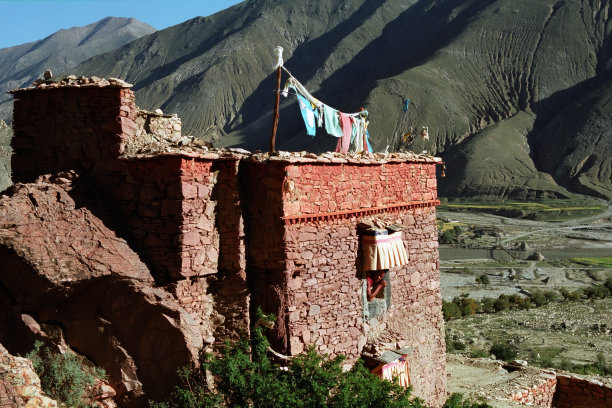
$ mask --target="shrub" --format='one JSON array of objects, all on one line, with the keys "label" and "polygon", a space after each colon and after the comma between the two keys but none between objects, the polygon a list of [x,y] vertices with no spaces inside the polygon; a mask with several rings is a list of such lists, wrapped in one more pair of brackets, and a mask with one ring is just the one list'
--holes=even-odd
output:
[{"label": "shrub", "polygon": [[[301,408],[318,407],[345,408],[357,406],[362,407],[423,408],[421,400],[411,397],[410,390],[375,376],[358,361],[349,372],[342,369],[344,355],[331,359],[326,355],[318,354],[312,347],[305,353],[291,359],[284,370],[268,356],[269,343],[264,334],[262,326],[267,326],[274,319],[258,311],[258,317],[261,324],[257,324],[251,333],[251,345],[245,338],[233,344],[227,343],[222,357],[216,358],[209,354],[204,355],[200,372],[183,370],[181,376],[181,384],[176,387],[166,402],[150,402],[155,408],[178,407],[192,408],[199,407],[292,407]],[[215,378],[216,387],[215,391],[209,391],[206,382],[200,373],[208,369]]]},{"label": "shrub", "polygon": [[547,291],[543,293],[547,301],[547,303],[549,303],[557,300],[558,296],[556,292],[552,291]]},{"label": "shrub", "polygon": [[473,358],[487,358],[491,355],[486,350],[481,348],[476,348],[478,349],[473,349],[470,353],[470,357]]},{"label": "shrub", "polygon": [[478,303],[475,299],[466,297],[462,297],[459,301],[459,305],[461,312],[461,317],[470,316],[476,313],[476,312],[479,308],[479,304]]},{"label": "shrub", "polygon": [[532,303],[533,302],[536,306],[540,307],[548,303],[548,302],[544,293],[538,291],[530,294],[529,297]]},{"label": "shrub", "polygon": [[494,408],[482,400],[480,401],[463,400],[463,395],[459,393],[452,393],[448,398],[443,407],[444,408]]},{"label": "shrub", "polygon": [[510,303],[509,298],[505,295],[501,294],[494,302],[493,306],[496,312],[507,310],[510,308]]},{"label": "shrub", "polygon": [[601,352],[597,356],[597,361],[593,363],[583,364],[577,364],[570,362],[567,358],[563,358],[559,364],[551,367],[579,374],[596,375],[604,376],[608,377],[612,375],[612,366],[606,361],[605,357]]},{"label": "shrub", "polygon": [[442,308],[443,316],[445,321],[447,321],[453,319],[461,318],[462,316],[460,307],[456,304],[452,302],[443,301]]},{"label": "shrub", "polygon": [[572,292],[570,292],[565,288],[561,288],[560,291],[561,295],[563,296],[565,300],[570,301],[575,301],[579,300],[582,294],[581,290],[576,290]]},{"label": "shrub", "polygon": [[487,313],[491,313],[495,312],[494,304],[495,300],[491,298],[486,297],[481,300],[481,308],[482,312]]},{"label": "shrub", "polygon": [[584,295],[589,299],[597,298],[602,299],[610,296],[610,292],[608,288],[604,285],[599,285],[601,286],[594,286],[584,289]]},{"label": "shrub", "polygon": [[492,355],[493,353],[497,359],[507,361],[514,360],[517,356],[517,352],[515,348],[511,344],[507,343],[496,342],[492,346],[489,351]]},{"label": "shrub", "polygon": [[466,349],[466,344],[459,340],[455,340],[450,337],[448,333],[446,335],[446,351],[449,352],[458,351],[462,351]]},{"label": "shrub", "polygon": [[608,278],[604,284],[604,285],[608,290],[610,294],[609,296],[612,296],[612,278]]},{"label": "shrub", "polygon": [[490,284],[490,280],[488,276],[486,275],[481,275],[477,277],[476,278],[476,283],[479,284],[486,285]]},{"label": "shrub", "polygon": [[446,230],[441,234],[439,238],[439,242],[442,244],[449,244],[453,242],[455,240],[456,236],[455,232],[452,230]]},{"label": "shrub", "polygon": [[68,407],[84,408],[89,405],[83,401],[84,392],[86,387],[94,385],[96,379],[105,377],[104,371],[100,369],[87,367],[80,361],[76,355],[70,352],[63,354],[53,353],[39,341],[36,341],[33,349],[25,356],[32,361],[34,369],[40,378],[43,391],[52,398],[62,403]]}]

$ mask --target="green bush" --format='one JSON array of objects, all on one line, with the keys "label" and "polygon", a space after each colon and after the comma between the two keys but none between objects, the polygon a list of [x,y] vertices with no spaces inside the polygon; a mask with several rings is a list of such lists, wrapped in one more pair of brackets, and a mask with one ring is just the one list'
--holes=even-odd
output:
[{"label": "green bush", "polygon": [[462,351],[466,349],[467,348],[466,344],[459,340],[454,340],[450,335],[448,331],[446,331],[445,336],[446,350],[447,352]]},{"label": "green bush", "polygon": [[609,296],[612,296],[612,278],[608,278],[604,284],[604,285],[608,290],[610,294]]},{"label": "green bush", "polygon": [[494,313],[495,311],[494,305],[495,301],[495,299],[486,297],[482,299],[481,300],[481,311],[484,313]]},{"label": "green bush", "polygon": [[487,358],[491,355],[485,349],[477,348],[478,349],[473,349],[470,353],[470,357],[473,358]]},{"label": "green bush", "polygon": [[476,283],[479,284],[486,285],[490,284],[490,280],[488,276],[486,275],[481,275],[477,277],[476,278]]},{"label": "green bush", "polygon": [[480,307],[479,303],[475,299],[464,296],[453,299],[453,303],[457,304],[460,309],[462,317],[470,316],[476,313],[476,312]]},{"label": "green bush", "polygon": [[561,287],[560,292],[564,299],[568,301],[575,301],[579,300],[582,295],[582,291],[578,290],[572,291],[574,292],[569,292],[566,288],[562,288]]},{"label": "green bush", "polygon": [[439,237],[439,242],[442,244],[449,244],[453,242],[455,240],[456,236],[455,232],[452,230],[445,230]]},{"label": "green bush", "polygon": [[204,355],[201,372],[208,369],[215,379],[216,387],[214,391],[209,390],[203,376],[197,372],[185,370],[181,372],[181,384],[176,387],[166,402],[151,402],[151,406],[156,408],[175,407],[193,408],[198,407],[288,407],[305,408],[326,407],[335,408],[364,407],[419,408],[423,407],[421,400],[411,397],[411,390],[373,375],[361,362],[356,363],[350,371],[343,371],[342,364],[345,358],[341,356],[331,359],[325,355],[320,355],[312,347],[305,353],[290,359],[285,370],[269,358],[269,343],[261,326],[268,326],[273,319],[258,312],[260,324],[256,325],[251,334],[251,345],[245,339],[233,344],[227,343],[222,357],[216,358],[209,354]]},{"label": "green bush", "polygon": [[493,306],[496,312],[507,310],[510,308],[510,302],[508,296],[502,294],[494,301]]},{"label": "green bush", "polygon": [[483,401],[479,401],[463,400],[463,395],[459,393],[452,393],[448,398],[443,407],[444,408],[493,408],[492,406]]},{"label": "green bush", "polygon": [[532,302],[538,307],[540,307],[548,303],[546,297],[543,292],[541,292],[537,291],[530,294],[529,297],[531,301]]},{"label": "green bush", "polygon": [[588,299],[592,299],[597,298],[602,299],[610,296],[610,290],[607,286],[603,285],[597,285],[599,286],[594,286],[588,287],[584,289],[583,293]]},{"label": "green bush", "polygon": [[442,309],[444,320],[447,321],[453,319],[457,319],[462,317],[461,309],[460,309],[459,305],[456,304],[452,302],[443,301],[442,304]]},{"label": "green bush", "polygon": [[509,343],[505,342],[506,343],[497,342],[492,345],[489,351],[490,353],[495,355],[498,360],[510,361],[516,359],[517,355],[517,349]]},{"label": "green bush", "polygon": [[25,356],[32,361],[34,369],[41,380],[41,387],[45,393],[62,404],[67,407],[83,408],[88,406],[83,400],[84,391],[86,387],[94,385],[96,378],[104,378],[104,371],[100,369],[87,367],[78,359],[76,355],[70,352],[63,354],[53,353],[38,340],[34,345],[34,349]]},{"label": "green bush", "polygon": [[612,366],[606,361],[605,357],[601,352],[597,356],[597,361],[593,363],[583,364],[579,364],[571,363],[567,358],[563,358],[559,364],[549,366],[552,368],[556,368],[570,372],[579,374],[604,376],[607,377],[612,376]]}]

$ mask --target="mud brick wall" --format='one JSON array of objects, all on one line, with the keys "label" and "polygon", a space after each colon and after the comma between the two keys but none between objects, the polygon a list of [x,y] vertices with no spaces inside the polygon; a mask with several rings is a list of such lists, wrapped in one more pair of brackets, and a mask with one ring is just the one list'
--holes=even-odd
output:
[{"label": "mud brick wall", "polygon": [[612,388],[596,380],[588,380],[566,375],[557,375],[557,386],[552,406],[556,408],[608,408],[612,406]]},{"label": "mud brick wall", "polygon": [[107,86],[101,87],[95,86],[84,88],[69,87],[41,90],[19,90],[14,93],[13,127],[15,136],[12,142],[14,154],[12,160],[13,182],[26,182],[35,180],[38,175],[75,169],[81,176],[92,171],[99,165],[115,157],[124,151],[126,141],[136,130],[137,126],[135,122],[138,109],[135,104],[133,92],[126,88]]},{"label": "mud brick wall", "polygon": [[527,389],[522,390],[514,393],[509,399],[518,403],[533,406],[547,408],[553,408],[553,398],[557,384],[556,376],[554,375],[546,375],[547,378],[543,379],[539,384]]},{"label": "mud brick wall", "polygon": [[[289,354],[297,354],[314,343],[320,351],[333,355],[345,354],[350,362],[357,361],[365,344],[380,342],[412,346],[416,349],[409,357],[411,376],[416,394],[423,397],[431,406],[441,406],[445,398],[445,349],[441,305],[435,208],[431,206],[421,208],[397,207],[398,204],[431,201],[436,198],[435,165],[419,163],[393,163],[362,165],[341,165],[268,162],[264,164],[246,163],[250,192],[247,197],[249,205],[248,229],[249,268],[253,281],[253,303],[279,315],[279,322],[274,334],[277,347]],[[407,226],[403,238],[410,260],[409,265],[393,268],[390,272],[392,309],[383,316],[366,322],[362,294],[364,278],[360,268],[358,224],[367,214],[363,209],[377,208],[377,218],[389,223],[401,223]],[[293,222],[284,223],[282,217],[297,217]],[[276,286],[287,289],[280,294],[275,291]],[[342,212],[342,216],[329,215]]]}]

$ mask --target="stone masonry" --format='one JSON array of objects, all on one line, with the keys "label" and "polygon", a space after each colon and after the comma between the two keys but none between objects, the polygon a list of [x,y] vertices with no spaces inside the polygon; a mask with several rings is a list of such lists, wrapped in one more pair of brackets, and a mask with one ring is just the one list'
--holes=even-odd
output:
[{"label": "stone masonry", "polygon": [[[401,153],[356,156],[328,153],[318,156],[309,153],[253,154],[237,150],[209,150],[180,135],[180,120],[174,116],[142,111],[135,105],[134,94],[123,81],[87,81],[87,86],[69,83],[11,91],[14,95],[13,182],[30,182],[42,174],[74,170],[115,213],[115,219],[109,221],[149,267],[157,285],[168,290],[201,326],[202,336],[211,349],[219,348],[224,340],[248,333],[254,309],[259,307],[278,316],[277,326],[269,333],[274,349],[289,355],[297,355],[312,345],[331,355],[345,354],[351,364],[366,351],[375,354],[408,346],[414,350],[407,357],[414,392],[432,406],[442,406],[446,397],[445,348],[439,279],[437,236],[435,221],[437,159],[430,156]],[[358,223],[374,219],[387,224],[401,224],[403,241],[409,258],[408,264],[390,269],[390,309],[373,319],[364,312],[365,274],[361,267],[361,249]]]}]

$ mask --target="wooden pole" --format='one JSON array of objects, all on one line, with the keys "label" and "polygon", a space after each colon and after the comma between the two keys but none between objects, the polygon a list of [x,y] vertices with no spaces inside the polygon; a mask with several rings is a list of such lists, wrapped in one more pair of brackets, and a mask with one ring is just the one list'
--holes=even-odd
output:
[{"label": "wooden pole", "polygon": [[278,65],[277,72],[277,81],[275,101],[274,109],[273,114],[273,124],[270,142],[269,150],[269,154],[275,153],[275,140],[277,131],[279,116],[280,91],[281,83],[281,73],[282,67]]}]

